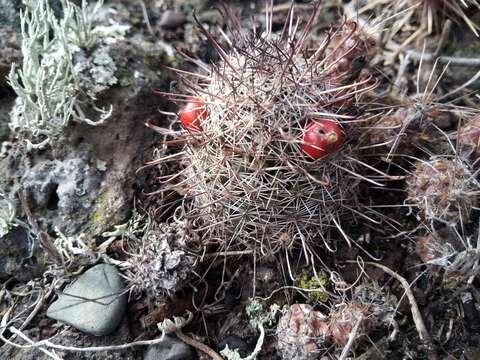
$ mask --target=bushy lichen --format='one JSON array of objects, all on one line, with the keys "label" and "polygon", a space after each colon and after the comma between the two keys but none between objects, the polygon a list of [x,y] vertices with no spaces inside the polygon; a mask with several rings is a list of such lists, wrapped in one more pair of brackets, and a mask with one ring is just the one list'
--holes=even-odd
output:
[{"label": "bushy lichen", "polygon": [[[114,75],[115,66],[108,54],[104,54],[101,45],[110,43],[118,38],[118,32],[125,31],[125,27],[111,26],[115,29],[112,36],[103,38],[99,34],[103,33],[106,27],[96,28],[93,23],[94,16],[104,2],[99,0],[91,10],[86,0],[82,1],[81,8],[66,0],[62,0],[63,18],[57,20],[47,0],[25,0],[25,11],[21,13],[21,23],[23,63],[20,69],[14,64],[11,69],[9,77],[10,84],[18,96],[11,117],[10,127],[32,148],[41,148],[57,137],[72,119],[85,122],[92,125],[101,124],[112,112],[94,107],[100,114],[99,120],[94,121],[87,118],[80,104],[93,102],[97,93],[116,83]],[[77,53],[95,49],[92,53],[93,59],[90,65],[75,64]],[[82,71],[88,68],[91,77],[86,81]]]},{"label": "bushy lichen", "polygon": [[268,307],[266,303],[261,301],[257,299],[252,299],[246,307],[246,313],[249,318],[249,322],[252,328],[256,329],[261,325],[270,326],[274,324],[276,320],[276,315],[280,307],[278,304],[273,304]]},{"label": "bushy lichen", "polygon": [[15,218],[15,206],[13,200],[2,190],[1,185],[2,185],[0,182],[0,238],[8,234],[14,222]]},{"label": "bushy lichen", "polygon": [[229,360],[255,360],[260,352],[262,348],[265,336],[265,332],[264,327],[270,327],[276,323],[276,316],[281,307],[277,304],[271,304],[268,308],[266,302],[258,299],[251,299],[245,309],[246,313],[249,318],[250,325],[253,329],[258,330],[260,334],[255,347],[251,354],[243,358],[237,349],[231,349],[228,345],[219,353],[225,358]]}]

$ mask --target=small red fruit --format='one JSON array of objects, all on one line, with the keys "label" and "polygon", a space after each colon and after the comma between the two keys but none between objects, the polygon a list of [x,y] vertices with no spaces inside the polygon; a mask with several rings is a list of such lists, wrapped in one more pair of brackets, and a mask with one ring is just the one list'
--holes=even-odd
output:
[{"label": "small red fruit", "polygon": [[197,132],[202,130],[201,122],[207,118],[208,114],[205,104],[200,98],[190,98],[187,104],[179,113],[179,118],[184,128],[190,131],[197,131]]},{"label": "small red fruit", "polygon": [[343,144],[343,138],[341,130],[335,121],[327,119],[314,119],[307,127],[303,139],[303,144],[302,149],[306,154],[315,159],[321,158],[337,150]]}]

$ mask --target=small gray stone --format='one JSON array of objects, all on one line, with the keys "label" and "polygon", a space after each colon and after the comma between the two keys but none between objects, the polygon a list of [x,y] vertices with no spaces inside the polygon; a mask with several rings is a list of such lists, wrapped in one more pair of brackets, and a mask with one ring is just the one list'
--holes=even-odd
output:
[{"label": "small gray stone", "polygon": [[113,332],[120,322],[125,312],[127,301],[126,294],[121,294],[124,290],[124,285],[123,281],[115,267],[107,264],[101,264],[93,267],[80,276],[75,282],[68,286],[55,302],[51,304],[47,311],[47,316],[51,318],[68,324],[83,332],[98,336],[106,335]]},{"label": "small gray stone", "polygon": [[191,347],[184,343],[184,342],[173,336],[165,336],[164,340],[158,345],[149,346],[146,351],[144,356],[144,360],[191,360],[195,359],[195,357]]},{"label": "small gray stone", "polygon": [[40,273],[40,265],[35,261],[34,256],[38,246],[33,237],[28,230],[21,226],[13,226],[8,234],[0,238],[0,279],[5,280],[9,278],[14,278],[20,281],[27,281]]},{"label": "small gray stone", "polygon": [[159,23],[162,28],[169,30],[174,30],[184,24],[186,20],[184,14],[169,10],[168,10],[163,13]]}]

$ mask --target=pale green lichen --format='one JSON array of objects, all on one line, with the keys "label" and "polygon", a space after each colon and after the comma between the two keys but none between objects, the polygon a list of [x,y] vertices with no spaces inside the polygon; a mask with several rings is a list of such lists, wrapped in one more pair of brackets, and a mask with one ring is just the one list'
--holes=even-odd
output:
[{"label": "pale green lichen", "polygon": [[249,323],[251,327],[258,330],[260,334],[255,347],[251,354],[244,358],[242,358],[237,349],[232,349],[227,345],[220,353],[225,359],[232,360],[255,360],[260,352],[265,338],[265,327],[269,327],[275,324],[276,320],[276,315],[280,309],[279,304],[273,304],[268,307],[264,301],[257,299],[251,299],[247,305],[245,310],[249,319]]},{"label": "pale green lichen", "polygon": [[[59,135],[72,119],[95,125],[100,124],[111,115],[111,110],[99,109],[92,104],[94,109],[100,112],[98,121],[93,121],[85,117],[85,113],[79,103],[95,101],[95,95],[116,83],[117,79],[113,75],[116,69],[112,59],[106,54],[100,54],[97,50],[93,51],[94,57],[91,65],[83,65],[75,64],[75,54],[89,50],[104,44],[112,43],[120,39],[128,28],[117,24],[107,27],[95,27],[92,20],[103,4],[103,0],[99,0],[93,8],[88,7],[87,1],[83,0],[80,8],[67,0],[61,0],[64,16],[60,20],[56,18],[47,0],[25,0],[25,11],[20,13],[21,23],[23,64],[20,68],[13,64],[8,81],[18,96],[11,117],[10,126],[20,138],[25,140],[30,148],[41,148]],[[87,80],[81,76],[81,70],[88,68],[91,78]],[[110,37],[103,38],[98,34],[109,33]]]},{"label": "pale green lichen", "polygon": [[15,209],[15,205],[13,199],[6,194],[0,187],[0,238],[8,234],[11,228],[14,224],[16,212]]},{"label": "pale green lichen", "polygon": [[246,307],[246,313],[249,318],[249,322],[252,328],[258,328],[259,325],[266,326],[271,326],[275,323],[276,319],[276,315],[280,307],[278,304],[273,304],[268,307],[264,302],[257,299],[252,299]]}]

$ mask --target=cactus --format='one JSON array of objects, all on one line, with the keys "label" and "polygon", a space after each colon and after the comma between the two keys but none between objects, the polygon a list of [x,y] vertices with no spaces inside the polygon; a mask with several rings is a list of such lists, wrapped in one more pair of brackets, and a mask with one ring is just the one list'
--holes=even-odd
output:
[{"label": "cactus", "polygon": [[[234,39],[228,39],[232,47],[224,50],[208,31],[200,25],[203,32],[220,54],[221,62],[208,68],[208,75],[199,74],[200,82],[185,81],[192,91],[188,95],[176,95],[188,105],[178,114],[185,129],[185,138],[188,143],[181,154],[185,167],[181,174],[175,174],[167,180],[171,188],[182,188],[186,196],[182,211],[207,244],[217,243],[223,249],[260,247],[262,254],[271,254],[298,244],[306,246],[321,239],[326,243],[329,229],[340,226],[339,215],[345,212],[356,186],[363,177],[357,174],[359,163],[352,159],[358,158],[359,137],[347,114],[342,114],[343,109],[354,107],[362,93],[372,87],[371,78],[360,73],[361,66],[368,56],[370,43],[353,22],[346,22],[329,33],[317,51],[307,48],[307,39],[318,5],[303,31],[295,28],[291,9],[281,36],[271,34],[271,13],[267,12],[267,27],[264,34],[250,37],[239,28],[233,32]],[[231,15],[233,25],[239,22]]]},{"label": "cactus", "polygon": [[472,207],[476,206],[476,197],[479,192],[479,184],[467,163],[458,158],[452,158],[445,156],[436,156],[427,161],[419,161],[416,166],[415,169],[407,181],[407,191],[408,197],[407,201],[418,208],[425,220],[429,222],[436,221],[451,224],[455,224],[461,220],[463,222],[467,220],[470,214]]}]

